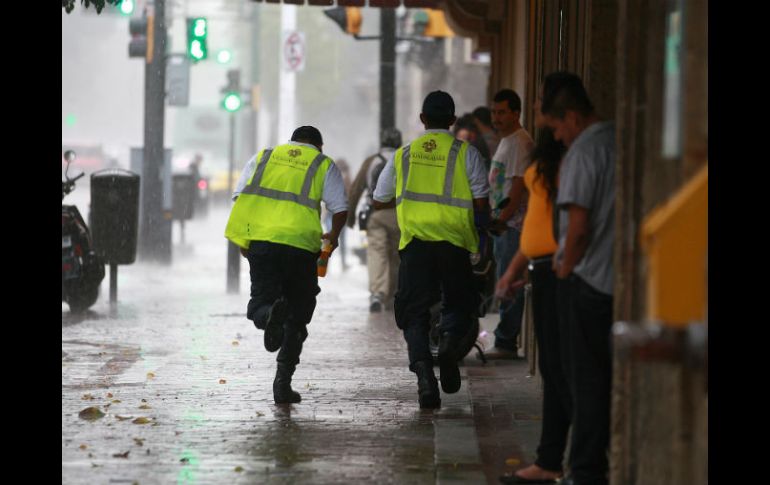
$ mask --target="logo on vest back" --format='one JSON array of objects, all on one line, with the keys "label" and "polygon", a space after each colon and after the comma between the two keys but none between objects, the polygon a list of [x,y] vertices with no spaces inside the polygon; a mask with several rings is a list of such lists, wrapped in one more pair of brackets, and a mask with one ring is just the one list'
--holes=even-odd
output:
[{"label": "logo on vest back", "polygon": [[300,149],[292,149],[288,151],[288,155],[294,158],[295,158],[301,155],[301,153],[302,153]]},{"label": "logo on vest back", "polygon": [[436,141],[432,139],[422,144],[423,149],[429,153],[436,149],[437,147]]}]

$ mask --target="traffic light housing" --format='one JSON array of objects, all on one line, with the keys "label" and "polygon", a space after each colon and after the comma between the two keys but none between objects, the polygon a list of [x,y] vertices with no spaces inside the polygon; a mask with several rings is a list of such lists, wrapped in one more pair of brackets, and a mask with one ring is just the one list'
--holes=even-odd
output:
[{"label": "traffic light housing", "polygon": [[427,37],[454,37],[455,34],[448,25],[442,10],[434,9],[419,9],[414,16],[415,34]]},{"label": "traffic light housing", "polygon": [[240,71],[236,69],[232,69],[227,72],[228,82],[221,92],[224,94],[221,105],[227,111],[232,113],[238,111],[242,106],[242,99],[240,89]]},{"label": "traffic light housing", "polygon": [[129,20],[129,31],[132,37],[129,43],[129,57],[144,57],[148,63],[152,62],[153,40],[153,26],[152,28],[153,17],[143,17],[139,18],[133,18]]},{"label": "traffic light housing", "polygon": [[324,14],[338,24],[343,31],[344,32],[355,36],[360,34],[362,22],[361,8],[357,7],[338,7],[334,8],[322,10]]},{"label": "traffic light housing", "polygon": [[187,18],[187,53],[189,58],[194,62],[200,61],[208,57],[207,42],[208,24],[207,19],[202,17]]}]

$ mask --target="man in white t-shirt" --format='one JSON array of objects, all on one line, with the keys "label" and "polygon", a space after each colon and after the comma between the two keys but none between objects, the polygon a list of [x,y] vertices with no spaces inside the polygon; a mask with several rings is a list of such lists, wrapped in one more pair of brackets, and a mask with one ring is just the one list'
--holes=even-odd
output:
[{"label": "man in white t-shirt", "polygon": [[[490,204],[495,218],[491,226],[502,233],[494,238],[494,252],[497,268],[497,279],[501,277],[518,249],[524,215],[526,211],[527,195],[523,177],[530,162],[529,155],[534,145],[532,138],[520,123],[521,105],[520,97],[512,89],[502,89],[493,98],[492,118],[494,126],[501,139],[492,160],[489,176],[490,188]],[[500,305],[500,321],[495,330],[495,347],[485,354],[490,359],[513,359],[517,357],[516,339],[520,331],[523,311],[523,289],[519,289],[514,300],[502,301]]]}]

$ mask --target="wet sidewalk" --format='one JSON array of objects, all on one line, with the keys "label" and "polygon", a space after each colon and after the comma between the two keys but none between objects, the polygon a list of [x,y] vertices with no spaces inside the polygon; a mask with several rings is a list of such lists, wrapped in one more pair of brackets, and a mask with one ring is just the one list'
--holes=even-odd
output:
[{"label": "wet sidewalk", "polygon": [[[528,378],[526,360],[482,363],[469,355],[461,369],[464,381],[458,394],[442,394],[441,410],[418,410],[415,377],[407,368],[406,344],[390,313],[369,315],[366,268],[349,255],[349,269],[342,273],[338,254],[333,255],[328,277],[320,280],[322,290],[292,387],[303,395],[301,404],[276,406],[271,399],[276,357],[263,349],[262,336],[244,316],[248,295],[248,264],[243,259],[240,295],[225,294],[226,244],[222,234],[227,212],[213,209],[207,218],[186,223],[187,248],[175,245],[173,265],[160,267],[141,263],[119,267],[118,307],[110,307],[107,276],[98,303],[84,316],[74,316],[62,305],[62,483],[214,484],[281,483],[389,483],[400,484],[461,483],[474,484],[497,483],[497,476],[531,462],[540,432],[540,392],[538,378]],[[78,416],[86,408],[96,408],[97,419],[89,420]],[[491,332],[496,319],[489,315],[481,324]],[[356,235],[348,233],[348,242],[355,244]],[[174,242],[181,240],[175,226]]]}]

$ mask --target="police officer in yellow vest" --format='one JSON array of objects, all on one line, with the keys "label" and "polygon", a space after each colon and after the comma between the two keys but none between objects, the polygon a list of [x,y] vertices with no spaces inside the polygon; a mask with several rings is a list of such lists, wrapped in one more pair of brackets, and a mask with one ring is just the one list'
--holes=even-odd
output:
[{"label": "police officer in yellow vest", "polygon": [[[339,234],[347,218],[347,197],[340,172],[330,158],[323,154],[321,133],[313,126],[302,126],[295,130],[289,143],[261,151],[246,164],[233,195],[234,203],[224,235],[241,248],[241,252],[250,262],[251,296],[246,315],[258,328],[264,330],[264,346],[270,353],[280,349],[277,358],[277,371],[273,386],[274,402],[279,403],[300,403],[301,396],[289,386],[307,334],[306,326],[310,321],[316,305],[316,296],[319,292],[317,272],[317,263],[322,239],[329,239],[333,249],[337,247]],[[323,234],[320,220],[321,200],[333,215],[331,232]]]},{"label": "police officer in yellow vest", "polygon": [[467,332],[478,306],[478,296],[474,288],[470,254],[478,251],[479,239],[476,225],[485,223],[489,217],[487,172],[480,153],[466,142],[455,139],[448,129],[456,121],[453,98],[443,91],[434,91],[425,98],[420,118],[426,129],[421,136],[396,151],[383,170],[374,193],[375,208],[383,208],[395,205],[401,236],[399,246],[400,259],[398,288],[395,300],[395,316],[398,327],[403,331],[408,348],[410,369],[418,375],[418,400],[421,408],[439,408],[441,401],[429,346],[429,309],[440,289],[442,296],[442,324],[439,351],[440,380],[443,391],[451,394],[459,390],[461,383],[455,350],[457,341]]}]

